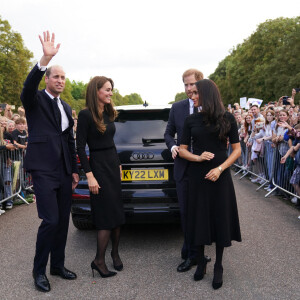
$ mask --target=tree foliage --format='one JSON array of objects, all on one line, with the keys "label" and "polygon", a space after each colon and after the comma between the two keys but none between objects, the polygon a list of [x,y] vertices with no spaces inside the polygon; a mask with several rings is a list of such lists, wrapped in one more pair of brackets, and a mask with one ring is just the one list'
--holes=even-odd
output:
[{"label": "tree foliage", "polygon": [[26,78],[30,64],[31,66],[30,60],[34,55],[24,46],[22,37],[19,33],[12,31],[11,27],[7,20],[3,20],[0,16],[0,103],[7,103],[17,105],[21,105],[20,96],[22,89],[23,83]]},{"label": "tree foliage", "polygon": [[71,93],[74,99],[77,100],[81,99],[85,99],[86,93],[87,84],[86,84],[81,81],[76,82],[76,81],[73,80],[71,83],[72,88]]},{"label": "tree foliage", "polygon": [[243,43],[232,49],[230,54],[221,61],[214,73],[209,76],[219,86],[224,103],[229,103],[238,102],[240,97],[253,97],[262,99],[267,102],[276,100],[283,95],[291,95],[292,88],[300,87],[300,62],[299,58],[300,44],[300,17],[294,18],[280,18],[267,21],[258,25],[257,30],[247,39]]},{"label": "tree foliage", "polygon": [[187,97],[187,96],[185,92],[179,92],[181,93],[177,93],[175,97],[175,100],[168,103],[169,104],[174,104],[172,103],[180,101],[188,98]]}]

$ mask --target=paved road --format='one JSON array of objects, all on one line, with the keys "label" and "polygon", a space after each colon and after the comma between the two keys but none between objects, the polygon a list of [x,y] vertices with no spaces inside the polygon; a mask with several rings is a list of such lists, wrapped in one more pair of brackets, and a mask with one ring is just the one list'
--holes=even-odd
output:
[{"label": "paved road", "polygon": [[[246,179],[240,181],[234,178],[238,202],[243,241],[225,250],[224,259],[224,285],[220,290],[214,291],[211,286],[213,274],[213,262],[208,265],[208,273],[201,282],[194,282],[192,278],[195,269],[185,273],[176,273],[176,267],[180,261],[179,251],[182,240],[179,226],[162,225],[158,226],[128,226],[124,228],[121,243],[121,253],[125,269],[113,278],[103,279],[98,276],[93,279],[90,267],[95,251],[95,231],[77,231],[71,223],[68,240],[66,264],[68,268],[77,272],[78,280],[70,282],[48,275],[52,289],[50,293],[45,294],[35,291],[31,275],[36,233],[39,224],[35,204],[22,205],[0,216],[0,299],[128,299],[256,299],[300,299],[300,261],[299,257],[300,241],[300,230],[299,210],[275,197],[265,198],[263,191],[256,192],[253,184]],[[206,253],[214,259],[214,246],[206,247]],[[108,256],[108,265],[111,266],[111,261]]]}]

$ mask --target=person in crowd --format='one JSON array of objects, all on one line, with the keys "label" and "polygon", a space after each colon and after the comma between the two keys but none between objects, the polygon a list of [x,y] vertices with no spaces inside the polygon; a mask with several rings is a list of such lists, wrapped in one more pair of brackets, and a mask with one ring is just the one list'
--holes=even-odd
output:
[{"label": "person in crowd", "polygon": [[253,117],[252,113],[248,113],[245,117],[244,129],[243,130],[245,135],[244,142],[246,144],[246,148],[245,152],[246,152],[244,163],[244,167],[247,169],[249,169],[251,164],[251,152],[252,144],[248,142],[252,132],[252,123]]},{"label": "person in crowd", "polygon": [[19,106],[18,108],[18,112],[19,116],[25,118],[25,110],[23,106]]},{"label": "person in crowd", "polygon": [[77,114],[75,109],[72,109],[72,115],[73,119],[78,119]]},{"label": "person in crowd", "polygon": [[[12,158],[10,154],[10,152],[6,152],[6,160],[3,165],[3,171],[4,191],[4,198],[9,198],[12,194]],[[4,117],[1,117],[2,122],[1,123],[2,127],[3,137],[4,140],[7,145],[12,144],[14,144],[14,141],[12,136],[7,130],[8,125],[11,121]],[[5,207],[5,209],[12,209],[13,205],[13,201],[14,200],[10,199],[4,203]],[[15,144],[14,146],[11,151],[12,151],[18,148]]]},{"label": "person in crowd", "polygon": [[16,128],[15,122],[11,120],[8,120],[7,123],[6,132],[11,135],[12,133]]},{"label": "person in crowd", "polygon": [[74,122],[73,130],[74,134],[74,138],[76,139],[77,129],[78,118],[73,118]]},{"label": "person in crowd", "polygon": [[20,117],[15,121],[16,127],[16,128],[11,134],[14,140],[14,144],[19,148],[22,149],[26,149],[27,147],[28,140],[27,133],[25,129],[26,125],[26,120],[24,117]]},{"label": "person in crowd", "polygon": [[[123,264],[119,254],[119,245],[121,225],[125,224],[125,217],[122,199],[121,198],[121,183],[122,169],[113,139],[115,132],[115,126],[114,121],[117,115],[112,102],[113,88],[114,84],[112,79],[102,76],[95,76],[89,83],[87,87],[86,98],[86,109],[82,110],[78,115],[77,136],[77,152],[82,166],[86,174],[90,193],[93,222],[97,230],[97,247],[96,256],[91,265],[94,277],[94,270],[98,271],[101,277],[111,277],[118,273],[108,270],[105,260],[105,256],[108,243],[111,237],[112,243],[112,248],[111,255],[113,262],[114,269],[120,272],[123,268]],[[85,149],[87,143],[90,153],[90,159],[88,159]]]},{"label": "person in crowd", "polygon": [[234,103],[233,106],[234,111],[239,111],[237,112],[242,113],[242,109],[239,104],[240,103]]},{"label": "person in crowd", "polygon": [[[264,119],[263,115],[260,113],[259,104],[257,102],[253,102],[251,106],[251,111],[253,116],[252,125],[252,129],[253,129],[255,124],[255,120],[259,118],[260,119]],[[265,120],[262,121],[265,122]]]},{"label": "person in crowd", "polygon": [[263,151],[263,144],[261,141],[264,135],[265,118],[257,118],[255,121],[250,138],[251,144],[252,144],[251,151],[251,158],[253,165],[253,172],[259,176],[250,180],[253,182],[263,183],[265,182],[263,178],[265,178],[263,166],[263,162],[261,158]]},{"label": "person in crowd", "polygon": [[[203,73],[196,69],[188,69],[183,73],[182,78],[184,84],[185,92],[188,97],[187,99],[174,103],[170,111],[168,122],[164,135],[165,141],[168,148],[171,152],[174,160],[174,177],[176,185],[177,196],[180,210],[181,222],[184,237],[184,241],[181,250],[181,257],[184,261],[177,267],[177,272],[185,272],[191,269],[191,267],[197,265],[197,248],[192,244],[187,243],[186,236],[186,207],[187,199],[188,179],[186,171],[188,163],[187,161],[183,159],[178,155],[180,142],[185,118],[199,109],[194,106],[194,102],[191,98],[191,90],[196,81],[203,79]],[[207,261],[212,260],[208,257],[206,257]],[[177,140],[174,138],[177,133]]]},{"label": "person in crowd", "polygon": [[15,113],[15,114],[12,115],[11,120],[15,122],[16,120],[20,118],[20,115]]},{"label": "person in crowd", "polygon": [[277,147],[278,155],[278,164],[275,164],[275,169],[276,167],[275,174],[275,180],[276,182],[279,186],[283,186],[285,179],[286,177],[287,179],[287,174],[283,165],[279,164],[281,158],[285,155],[289,148],[288,142],[284,140],[284,135],[287,130],[286,128],[286,124],[288,120],[288,112],[285,110],[280,110],[278,118],[280,118],[279,119],[277,123],[273,132],[272,140],[273,144]]},{"label": "person in crowd", "polygon": [[[179,153],[180,157],[190,161],[187,172],[189,181],[188,187],[187,232],[188,239],[199,248],[199,257],[197,269],[194,275],[196,281],[203,279],[206,269],[207,262],[204,257],[204,246],[216,242],[216,259],[214,267],[214,275],[212,285],[215,290],[223,285],[223,271],[222,260],[224,248],[231,246],[231,240],[241,241],[241,237],[238,213],[235,193],[229,167],[234,163],[241,154],[241,150],[236,122],[233,116],[226,112],[218,88],[214,82],[210,80],[204,79],[196,82],[192,89],[192,96],[195,106],[202,106],[202,111],[187,118],[184,125]],[[227,157],[227,144],[228,138],[232,148],[231,154]],[[193,154],[188,149],[191,137],[193,141]]]},{"label": "person in crowd", "polygon": [[[235,113],[235,118],[237,122],[237,123],[239,138],[241,146],[242,155],[238,158],[238,163],[241,167],[243,165],[244,157],[245,159],[245,154],[246,146],[244,142],[244,137],[245,137],[244,133],[241,132],[244,130],[242,130],[244,126],[243,126],[245,121],[243,118],[241,113],[237,113],[236,115]],[[237,104],[236,102],[235,104]]]},{"label": "person in crowd", "polygon": [[[290,179],[290,183],[291,183],[294,189],[297,196],[300,196],[300,153],[299,148],[300,150],[300,124],[297,124],[294,128],[290,128],[289,133],[289,134],[293,139],[293,143],[287,152],[281,159],[280,163],[282,164],[286,163],[287,160],[289,156],[294,160],[294,170],[292,175]],[[294,197],[291,199],[292,203],[297,204],[299,201],[297,197]]]},{"label": "person in crowd", "polygon": [[[11,162],[8,151],[14,151],[15,149],[14,145],[13,144],[5,135],[6,118],[4,117],[0,117],[0,126],[1,124],[0,133],[0,144],[1,168],[3,170],[0,170],[1,178],[1,190],[4,192],[2,198],[1,196],[0,201],[4,198],[8,198],[11,194]],[[4,203],[5,207],[5,209],[10,209],[13,207],[13,203],[11,199]],[[0,214],[4,213],[2,201],[0,204]],[[3,173],[3,178],[2,176]]]},{"label": "person in crowd", "polygon": [[7,104],[6,105],[4,112],[4,116],[8,119],[11,119],[12,115],[13,115],[11,105]]},{"label": "person in crowd", "polygon": [[273,157],[273,152],[274,148],[270,145],[272,145],[272,141],[273,131],[275,128],[276,121],[275,120],[275,114],[274,110],[270,109],[266,111],[266,120],[265,124],[264,129],[263,128],[264,133],[262,137],[257,139],[256,140],[257,143],[261,143],[265,144],[263,145],[265,149],[264,154],[267,171],[267,177],[269,180],[269,186],[265,187],[270,192],[273,187],[272,183],[271,182],[272,175]]},{"label": "person in crowd", "polygon": [[[24,168],[31,173],[36,200],[38,215],[42,221],[38,230],[33,270],[34,286],[40,291],[48,293],[51,289],[46,273],[46,267],[50,254],[50,274],[66,279],[72,280],[77,278],[76,274],[65,267],[65,250],[70,216],[72,189],[76,187],[79,181],[74,139],[73,134],[73,120],[70,106],[59,97],[65,87],[65,73],[61,66],[53,66],[47,69],[49,63],[59,50],[61,44],[55,45],[55,35],[48,32],[43,32],[43,38],[39,36],[43,50],[43,55],[40,60],[31,71],[25,81],[21,96],[21,100],[25,110],[28,124],[28,145],[24,161]],[[39,91],[38,86],[45,72],[46,89]]]}]

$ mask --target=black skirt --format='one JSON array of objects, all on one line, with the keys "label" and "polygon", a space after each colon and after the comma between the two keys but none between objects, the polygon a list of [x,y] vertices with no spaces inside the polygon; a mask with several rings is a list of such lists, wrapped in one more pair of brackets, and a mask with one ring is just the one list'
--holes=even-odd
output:
[{"label": "black skirt", "polygon": [[101,188],[99,190],[99,194],[90,194],[93,222],[97,230],[110,230],[119,226],[125,223],[125,218],[123,204],[121,197],[121,188],[120,169],[119,160],[115,148],[112,148],[95,151],[90,153],[90,164],[93,174]]}]

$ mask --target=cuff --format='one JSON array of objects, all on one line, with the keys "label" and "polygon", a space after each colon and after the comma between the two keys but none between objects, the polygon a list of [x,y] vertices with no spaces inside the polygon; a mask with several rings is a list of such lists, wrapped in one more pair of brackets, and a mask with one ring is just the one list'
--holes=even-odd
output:
[{"label": "cuff", "polygon": [[47,70],[47,67],[45,66],[40,66],[40,61],[39,63],[38,61],[37,66],[41,72],[42,70],[43,72]]}]

